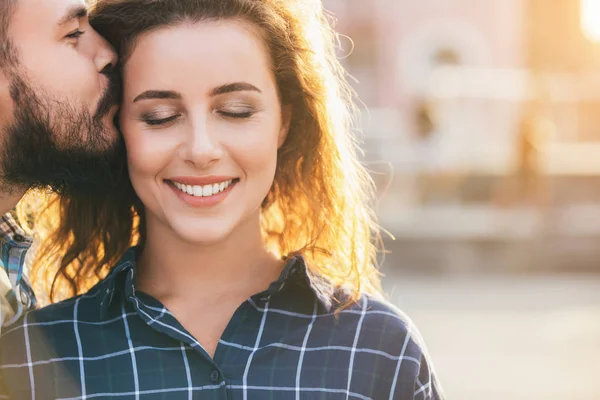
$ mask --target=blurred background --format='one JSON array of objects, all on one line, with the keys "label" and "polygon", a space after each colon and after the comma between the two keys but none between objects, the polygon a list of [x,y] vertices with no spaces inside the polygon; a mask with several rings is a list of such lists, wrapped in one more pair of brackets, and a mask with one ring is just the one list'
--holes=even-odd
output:
[{"label": "blurred background", "polygon": [[386,240],[384,285],[393,302],[410,315],[423,334],[449,400],[600,399],[600,0],[323,0],[342,33],[340,55],[361,101],[361,124],[366,162],[377,184],[379,221],[397,240]]}]

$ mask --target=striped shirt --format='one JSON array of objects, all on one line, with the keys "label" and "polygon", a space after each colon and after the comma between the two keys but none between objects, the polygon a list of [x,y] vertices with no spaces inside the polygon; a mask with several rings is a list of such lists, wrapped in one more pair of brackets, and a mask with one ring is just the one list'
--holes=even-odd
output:
[{"label": "striped shirt", "polygon": [[418,332],[407,317],[387,303],[365,295],[351,306],[334,314],[338,300],[343,298],[343,291],[327,296],[316,290],[302,257],[289,258],[279,278],[264,291],[250,297],[236,310],[220,339],[214,356],[210,357],[200,344],[157,299],[135,289],[135,269],[138,250],[132,247],[105,279],[85,294],[29,313],[15,325],[4,332],[1,339],[0,374],[0,398],[29,399],[89,399],[93,398],[154,399],[221,399],[225,400],[284,399],[441,399],[440,389]]}]

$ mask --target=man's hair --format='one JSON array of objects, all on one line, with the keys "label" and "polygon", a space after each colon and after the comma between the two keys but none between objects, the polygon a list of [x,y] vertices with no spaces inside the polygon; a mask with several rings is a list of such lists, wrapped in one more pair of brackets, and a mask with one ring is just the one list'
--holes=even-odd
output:
[{"label": "man's hair", "polygon": [[10,21],[16,7],[17,0],[0,0],[0,70],[2,70],[9,66],[16,64],[17,53],[15,47],[8,34],[8,32]]}]

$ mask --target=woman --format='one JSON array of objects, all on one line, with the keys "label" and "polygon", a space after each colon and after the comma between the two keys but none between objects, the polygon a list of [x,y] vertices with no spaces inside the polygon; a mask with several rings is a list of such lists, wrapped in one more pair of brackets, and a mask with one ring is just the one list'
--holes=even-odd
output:
[{"label": "woman", "polygon": [[[372,188],[368,175],[358,162],[350,130],[350,93],[334,55],[335,37],[317,0],[100,0],[91,11],[91,23],[121,54],[123,96],[119,122],[127,149],[128,173],[132,189],[105,199],[58,199],[62,225],[48,237],[39,260],[58,257],[59,267],[53,271],[37,261],[38,279],[50,278],[52,298],[86,293],[31,313],[3,336],[2,372],[5,384],[16,398],[42,397],[49,392],[53,398],[123,397],[273,399],[438,399],[440,393],[418,334],[407,319],[380,298],[380,283],[375,265],[376,224],[369,204]],[[87,292],[96,277],[105,277]]]}]

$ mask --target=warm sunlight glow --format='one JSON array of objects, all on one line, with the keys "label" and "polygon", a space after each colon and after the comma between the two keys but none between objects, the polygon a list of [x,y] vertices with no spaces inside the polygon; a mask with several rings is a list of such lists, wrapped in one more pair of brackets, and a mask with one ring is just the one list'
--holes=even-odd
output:
[{"label": "warm sunlight glow", "polygon": [[591,40],[598,42],[600,42],[600,0],[581,0],[581,19],[582,29],[585,35]]}]

